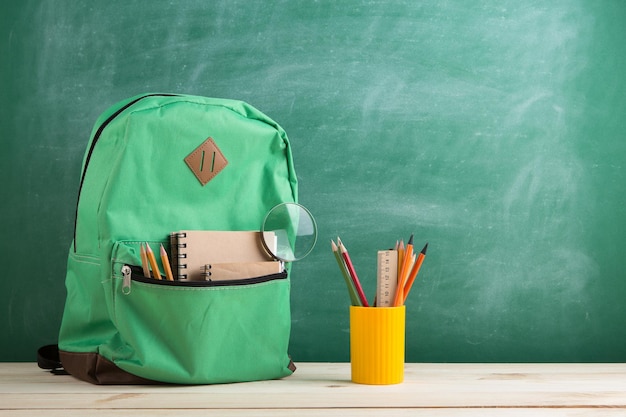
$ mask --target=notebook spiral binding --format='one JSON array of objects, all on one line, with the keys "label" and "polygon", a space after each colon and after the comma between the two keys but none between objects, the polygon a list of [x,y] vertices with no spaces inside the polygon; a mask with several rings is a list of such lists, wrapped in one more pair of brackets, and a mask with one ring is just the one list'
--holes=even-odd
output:
[{"label": "notebook spiral binding", "polygon": [[187,242],[180,242],[180,239],[183,239],[187,237],[187,233],[183,232],[176,233],[174,232],[170,234],[170,240],[172,252],[173,268],[176,272],[178,280],[185,280],[188,278],[188,274],[186,273],[187,267],[188,267],[186,263],[181,263],[180,260],[182,259],[186,259],[187,255],[184,253],[180,253],[179,249],[183,249],[187,248]]}]

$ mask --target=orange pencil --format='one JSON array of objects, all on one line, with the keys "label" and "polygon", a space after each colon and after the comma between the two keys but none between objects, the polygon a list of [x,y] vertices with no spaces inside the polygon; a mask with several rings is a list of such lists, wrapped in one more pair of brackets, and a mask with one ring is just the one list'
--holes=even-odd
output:
[{"label": "orange pencil", "polygon": [[166,279],[170,281],[173,281],[173,276],[167,253],[164,248],[162,244],[160,246],[160,254],[164,271],[166,275]]},{"label": "orange pencil", "polygon": [[404,299],[406,299],[409,293],[423,262],[427,251],[428,243],[426,244],[418,256],[417,260],[414,265],[408,280],[404,288]]},{"label": "orange pencil", "polygon": [[401,277],[401,272],[403,264],[404,259],[405,249],[404,241],[402,239],[398,245],[397,244],[398,256],[397,275],[397,279],[398,283],[400,283]]},{"label": "orange pencil", "polygon": [[147,242],[145,243],[146,247],[146,251],[147,257],[151,267],[152,271],[153,278],[160,280],[162,279],[158,265],[154,254],[151,248]]},{"label": "orange pencil", "polygon": [[412,258],[413,260],[413,235],[411,235],[406,247],[404,255],[403,264],[398,276],[398,285],[394,302],[393,306],[399,306],[403,304],[404,298],[404,289]]}]

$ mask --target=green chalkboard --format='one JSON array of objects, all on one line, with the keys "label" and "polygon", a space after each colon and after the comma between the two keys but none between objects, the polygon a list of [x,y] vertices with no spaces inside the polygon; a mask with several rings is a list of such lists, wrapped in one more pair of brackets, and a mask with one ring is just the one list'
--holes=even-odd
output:
[{"label": "green chalkboard", "polygon": [[429,242],[429,252],[407,304],[407,361],[626,361],[626,273],[623,266],[626,226],[626,3],[618,1],[363,1],[249,1],[231,0],[170,2],[138,1],[77,2],[8,0],[0,17],[1,136],[2,224],[0,299],[0,361],[33,361],[37,346],[56,341],[65,295],[65,261],[72,234],[80,166],[92,124],[106,106],[142,92],[177,92],[245,100],[283,125],[292,143],[302,202],[315,214],[321,235],[313,254],[293,266],[291,355],[295,361],[349,361],[348,295],[329,246],[338,234],[347,245],[370,300],[375,290],[376,252],[414,233],[417,247]]}]

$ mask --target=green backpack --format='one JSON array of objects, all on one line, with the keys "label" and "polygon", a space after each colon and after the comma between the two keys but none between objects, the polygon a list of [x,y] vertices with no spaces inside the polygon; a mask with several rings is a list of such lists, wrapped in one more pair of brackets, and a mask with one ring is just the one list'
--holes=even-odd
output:
[{"label": "green backpack", "polygon": [[243,281],[238,285],[213,286],[208,282],[160,281],[136,278],[136,267],[141,265],[140,246],[144,241],[157,248],[162,244],[169,249],[169,233],[178,230],[260,230],[265,215],[276,204],[297,201],[297,184],[289,142],[283,128],[250,105],[237,101],[184,95],[150,94],[135,97],[114,105],[102,114],[96,123],[83,161],[73,242],[69,252],[66,281],[67,296],[59,337],[60,360],[67,373],[96,384],[121,384],[158,382],[188,384],[225,383],[280,378],[291,374],[295,369],[287,352],[291,325],[289,271],[255,282]]}]

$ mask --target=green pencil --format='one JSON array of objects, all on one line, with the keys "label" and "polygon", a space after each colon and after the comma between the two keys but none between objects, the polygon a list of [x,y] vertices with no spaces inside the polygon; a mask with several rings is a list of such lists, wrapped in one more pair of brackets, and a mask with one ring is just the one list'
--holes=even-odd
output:
[{"label": "green pencil", "polygon": [[347,286],[351,301],[353,306],[362,306],[359,298],[357,295],[356,290],[352,281],[349,275],[344,262],[339,252],[338,247],[335,242],[331,239],[331,246],[332,250],[343,276]]}]

